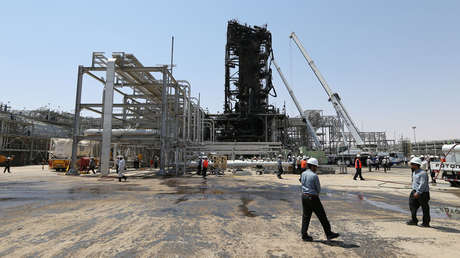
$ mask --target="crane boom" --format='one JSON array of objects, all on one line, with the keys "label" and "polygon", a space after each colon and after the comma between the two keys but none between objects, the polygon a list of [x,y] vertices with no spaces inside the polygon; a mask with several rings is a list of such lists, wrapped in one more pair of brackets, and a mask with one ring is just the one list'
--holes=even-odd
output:
[{"label": "crane boom", "polygon": [[274,58],[273,57],[272,61],[280,76],[290,95],[297,108],[302,119],[305,123],[308,131],[309,133],[312,137],[314,141],[315,147],[320,150],[322,147],[318,137],[311,123],[308,118],[303,112],[301,107],[297,99],[288,83],[286,79],[281,71],[280,67],[277,64]]},{"label": "crane boom", "polygon": [[329,101],[333,104],[333,106],[337,112],[343,119],[352,136],[356,142],[357,146],[363,146],[364,142],[359,134],[358,128],[356,126],[342,103],[338,93],[333,93],[326,81],[319,71],[319,70],[316,66],[313,61],[304,48],[298,38],[294,32],[292,32],[290,37],[296,44],[312,70],[329,97]]}]

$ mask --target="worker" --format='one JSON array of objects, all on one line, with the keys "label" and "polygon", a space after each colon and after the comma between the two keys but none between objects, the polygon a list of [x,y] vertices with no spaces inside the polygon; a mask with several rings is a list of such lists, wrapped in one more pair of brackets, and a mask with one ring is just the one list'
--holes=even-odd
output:
[{"label": "worker", "polygon": [[300,155],[297,157],[297,172],[300,173],[302,172],[301,165],[301,161],[302,159]]},{"label": "worker", "polygon": [[390,156],[386,156],[387,160],[387,170],[390,171],[391,169],[392,164],[391,161]]},{"label": "worker", "polygon": [[296,171],[296,166],[297,160],[295,156],[293,154],[292,161],[292,172],[295,173]]},{"label": "worker", "polygon": [[307,157],[305,156],[303,156],[303,159],[301,161],[301,173],[305,171],[306,171],[307,167]]},{"label": "worker", "polygon": [[197,175],[201,175],[202,171],[202,165],[203,159],[202,161],[202,156],[199,156],[198,162],[197,165]]},{"label": "worker", "polygon": [[359,176],[361,181],[362,180],[364,180],[363,176],[362,178],[362,163],[360,159],[360,154],[357,154],[356,157],[355,162],[354,160],[356,172],[353,178],[353,180],[357,180],[355,179]]},{"label": "worker", "polygon": [[387,167],[388,161],[386,156],[384,156],[382,160],[382,166],[384,169],[385,174],[387,171]]},{"label": "worker", "polygon": [[320,182],[316,172],[318,168],[318,160],[315,158],[310,158],[307,162],[307,170],[302,173],[300,180],[302,187],[302,204],[303,210],[302,221],[301,236],[304,241],[313,241],[312,237],[307,233],[312,213],[313,211],[318,219],[319,219],[328,240],[336,238],[340,235],[331,231],[331,227],[319,197],[321,190]]},{"label": "worker", "polygon": [[431,169],[431,161],[435,159],[435,157],[433,156],[429,156],[427,159],[427,173],[429,173],[431,177],[431,182],[434,184],[436,184],[436,175],[434,171],[434,170]]},{"label": "worker", "polygon": [[95,170],[94,170],[96,166],[94,157],[91,157],[90,160],[89,165],[87,171],[88,174],[91,169],[94,175],[95,174],[96,174]]},{"label": "worker", "polygon": [[374,163],[375,164],[375,168],[378,172],[380,168],[380,161],[379,156],[376,156]]},{"label": "worker", "polygon": [[368,171],[371,172],[372,172],[372,161],[371,156],[368,156],[367,160],[366,161],[368,167]]},{"label": "worker", "polygon": [[423,222],[421,226],[426,227],[430,227],[430,211],[428,201],[429,203],[430,197],[428,179],[427,173],[422,169],[421,170],[422,161],[420,158],[414,157],[410,162],[412,174],[412,190],[410,194],[409,201],[409,205],[411,213],[412,219],[406,222],[409,225],[417,225],[418,221],[417,216],[417,211],[420,206],[422,207],[423,215]]},{"label": "worker", "polygon": [[5,163],[4,172],[5,174],[7,170],[9,174],[10,173],[11,173],[10,169],[11,163],[10,165],[11,161],[11,157],[7,157],[7,158],[4,163]]},{"label": "worker", "polygon": [[278,169],[277,176],[279,179],[283,179],[282,178],[281,176],[283,172],[282,161],[282,156],[281,153],[278,157]]},{"label": "worker", "polygon": [[126,182],[127,181],[127,177],[123,173],[126,168],[126,163],[123,157],[121,156],[118,163],[118,178],[120,183],[123,178]]},{"label": "worker", "polygon": [[204,159],[202,163],[202,174],[203,178],[206,178],[206,176],[208,165],[209,164],[207,156],[204,156]]}]

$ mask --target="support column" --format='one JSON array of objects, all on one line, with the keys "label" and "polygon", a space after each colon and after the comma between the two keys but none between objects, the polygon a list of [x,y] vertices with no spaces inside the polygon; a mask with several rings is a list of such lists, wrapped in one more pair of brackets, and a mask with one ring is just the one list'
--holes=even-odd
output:
[{"label": "support column", "polygon": [[67,175],[78,175],[79,173],[77,169],[76,168],[76,164],[78,147],[79,135],[80,119],[81,103],[82,85],[82,81],[84,72],[84,68],[81,64],[78,68],[77,87],[76,95],[75,110],[73,125],[73,133],[72,152],[70,168],[68,172],[67,171]]},{"label": "support column", "polygon": [[166,120],[167,121],[168,106],[167,81],[167,70],[166,72],[167,67],[165,65],[163,68],[163,76],[162,97],[162,112],[161,121],[160,142],[160,174],[165,174],[166,155],[167,149],[166,143],[167,139],[166,140],[167,134],[166,130],[167,128]]},{"label": "support column", "polygon": [[106,73],[106,82],[104,90],[104,101],[103,105],[104,109],[103,130],[102,140],[101,161],[101,171],[102,175],[108,175],[110,167],[109,168],[110,157],[112,125],[113,102],[114,92],[115,65],[115,59],[109,58],[107,62]]}]

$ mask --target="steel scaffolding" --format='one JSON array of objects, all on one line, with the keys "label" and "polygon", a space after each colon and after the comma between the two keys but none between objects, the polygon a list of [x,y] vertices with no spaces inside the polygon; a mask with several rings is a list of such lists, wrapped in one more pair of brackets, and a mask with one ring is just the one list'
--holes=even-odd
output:
[{"label": "steel scaffolding", "polygon": [[[160,173],[185,173],[188,158],[187,147],[202,143],[202,124],[205,116],[203,110],[199,105],[199,99],[191,97],[191,84],[184,80],[176,80],[171,73],[168,65],[145,67],[134,55],[121,52],[114,52],[110,58],[105,56],[103,52],[94,52],[92,56],[92,65],[88,67],[80,65],[78,71],[74,125],[73,123],[73,142],[71,168],[68,174],[76,174],[77,146],[78,141],[85,139],[97,140],[102,142],[101,165],[101,171],[103,175],[109,174],[109,169],[112,165],[109,159],[115,160],[117,154],[123,154],[122,151],[128,149],[135,149],[142,154],[145,163],[155,155],[160,156]],[[98,103],[88,103],[82,102],[83,75],[89,76],[102,84],[102,101]],[[100,115],[101,124],[95,128],[83,127],[80,122],[80,114],[82,110],[88,110]],[[118,94],[123,99],[123,103],[114,103],[114,94]]]}]

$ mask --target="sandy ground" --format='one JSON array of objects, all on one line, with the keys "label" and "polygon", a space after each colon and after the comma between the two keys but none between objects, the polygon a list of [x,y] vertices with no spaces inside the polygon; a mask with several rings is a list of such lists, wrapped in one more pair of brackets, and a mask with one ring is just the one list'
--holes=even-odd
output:
[{"label": "sandy ground", "polygon": [[319,221],[313,215],[309,232],[314,238],[314,242],[303,242],[300,238],[301,216],[300,189],[297,175],[285,175],[281,181],[271,174],[238,176],[229,172],[224,176],[209,176],[206,181],[194,174],[177,178],[160,178],[144,172],[131,172],[127,182],[120,183],[113,178],[103,178],[91,176],[72,177],[45,170],[38,166],[13,168],[13,174],[0,174],[0,215],[3,222],[0,226],[0,256],[21,257],[33,256],[54,257],[66,256],[77,257],[131,257],[135,256],[178,257],[306,257],[342,256],[375,257],[457,257],[460,249],[460,217],[446,215],[441,209],[447,207],[460,208],[460,189],[450,187],[444,183],[431,186],[432,229],[405,225],[405,221],[409,219],[408,202],[410,174],[408,169],[393,169],[386,174],[379,172],[364,172],[365,181],[353,181],[351,174],[319,175],[323,189],[321,197],[333,229],[342,235],[335,241],[326,241]]}]

